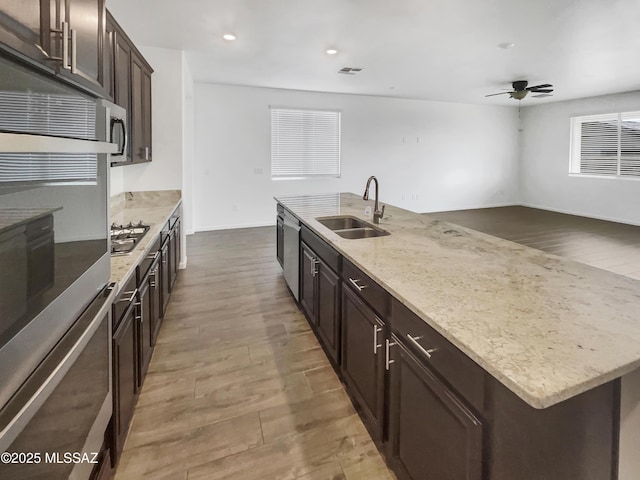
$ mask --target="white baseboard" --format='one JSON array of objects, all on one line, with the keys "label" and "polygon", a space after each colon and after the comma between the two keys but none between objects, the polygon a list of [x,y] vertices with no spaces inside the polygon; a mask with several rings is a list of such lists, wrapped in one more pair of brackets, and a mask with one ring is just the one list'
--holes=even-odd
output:
[{"label": "white baseboard", "polygon": [[195,229],[195,232],[201,232],[221,230],[237,229],[246,228],[262,227],[271,226],[275,226],[275,222],[268,222],[266,223],[255,223],[243,224],[225,225],[221,225],[205,227],[200,227]]},{"label": "white baseboard", "polygon": [[640,222],[635,222],[627,219],[623,219],[609,216],[605,216],[595,215],[589,213],[563,209],[559,209],[553,208],[546,206],[529,203],[521,203],[520,205],[522,206],[544,210],[560,213],[584,217],[620,223],[631,225],[640,226]]}]

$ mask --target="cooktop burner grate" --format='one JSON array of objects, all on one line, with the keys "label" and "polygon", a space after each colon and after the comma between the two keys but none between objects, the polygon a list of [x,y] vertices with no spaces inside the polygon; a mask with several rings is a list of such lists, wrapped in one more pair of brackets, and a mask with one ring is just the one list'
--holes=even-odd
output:
[{"label": "cooktop burner grate", "polygon": [[146,225],[141,221],[136,224],[131,222],[127,225],[123,225],[111,224],[111,255],[125,255],[131,252],[136,247],[138,243],[150,229],[150,225]]}]

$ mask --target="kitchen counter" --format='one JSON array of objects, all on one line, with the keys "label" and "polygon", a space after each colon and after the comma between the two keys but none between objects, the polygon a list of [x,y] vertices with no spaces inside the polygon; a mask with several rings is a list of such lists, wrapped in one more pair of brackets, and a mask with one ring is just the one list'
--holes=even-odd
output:
[{"label": "kitchen counter", "polygon": [[111,282],[117,282],[120,289],[135,272],[135,267],[149,252],[169,218],[182,201],[180,191],[157,191],[153,192],[127,192],[112,198],[111,203],[110,222],[118,224],[136,223],[141,220],[151,228],[131,253],[124,255],[111,257]]},{"label": "kitchen counter", "polygon": [[62,209],[62,207],[58,207],[54,208],[0,208],[0,233],[1,233],[19,226],[49,215],[57,211]]},{"label": "kitchen counter", "polygon": [[640,367],[640,281],[608,272],[462,227],[388,205],[379,226],[390,232],[389,236],[351,240],[342,238],[315,220],[316,216],[351,215],[370,221],[364,217],[364,207],[374,205],[353,194],[344,193],[335,195],[285,196],[275,198],[311,229],[374,279],[417,315],[528,404],[536,408],[546,408],[615,379]]}]

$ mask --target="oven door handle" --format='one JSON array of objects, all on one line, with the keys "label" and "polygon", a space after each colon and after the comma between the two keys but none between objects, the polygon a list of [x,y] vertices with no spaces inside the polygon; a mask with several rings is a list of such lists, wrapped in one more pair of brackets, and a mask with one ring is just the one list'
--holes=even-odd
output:
[{"label": "oven door handle", "polygon": [[113,155],[122,156],[125,152],[127,144],[127,134],[124,121],[123,119],[116,118],[112,118],[111,121],[111,134],[110,132],[111,137],[110,141],[113,142],[114,134],[117,125],[121,132],[120,137],[121,141],[118,152],[111,154]]},{"label": "oven door handle", "polygon": [[0,411],[0,452],[6,451],[44,403],[77,359],[98,329],[103,320],[105,315],[110,315],[111,304],[113,300],[115,284],[111,284],[104,289],[85,310],[68,331],[5,406]]}]

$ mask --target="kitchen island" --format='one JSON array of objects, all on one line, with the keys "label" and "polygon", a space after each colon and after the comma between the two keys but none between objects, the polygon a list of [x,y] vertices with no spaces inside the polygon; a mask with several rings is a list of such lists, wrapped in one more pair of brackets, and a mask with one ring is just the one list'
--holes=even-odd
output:
[{"label": "kitchen island", "polygon": [[[305,229],[339,254],[345,265],[353,265],[391,296],[387,311],[376,313],[389,318],[373,329],[394,348],[397,336],[396,325],[404,325],[404,317],[413,316],[448,342],[486,375],[475,389],[467,389],[468,382],[446,379],[437,365],[439,351],[428,355],[438,378],[463,400],[466,417],[466,450],[460,454],[470,466],[465,478],[559,478],[617,478],[620,398],[620,377],[640,367],[640,319],[636,314],[640,299],[640,282],[438,220],[389,206],[379,226],[391,235],[357,240],[344,239],[317,221],[317,217],[350,215],[364,219],[364,209],[371,204],[352,194],[338,194],[329,203],[326,195],[316,200],[313,196],[280,197],[275,200],[299,219],[303,226],[303,252]],[[403,457],[394,438],[398,436],[394,410],[393,364],[388,377],[380,377],[390,399],[379,415],[380,444],[392,444],[389,458]],[[342,285],[342,356],[336,364],[349,376],[341,364],[345,357],[345,316],[351,288],[345,280]],[[404,468],[420,468],[406,451]],[[475,422],[484,426],[477,432],[470,433]],[[364,398],[356,392],[356,404]],[[528,441],[530,453],[522,453]],[[562,446],[572,442],[574,450]],[[520,473],[526,465],[530,473]]]}]

